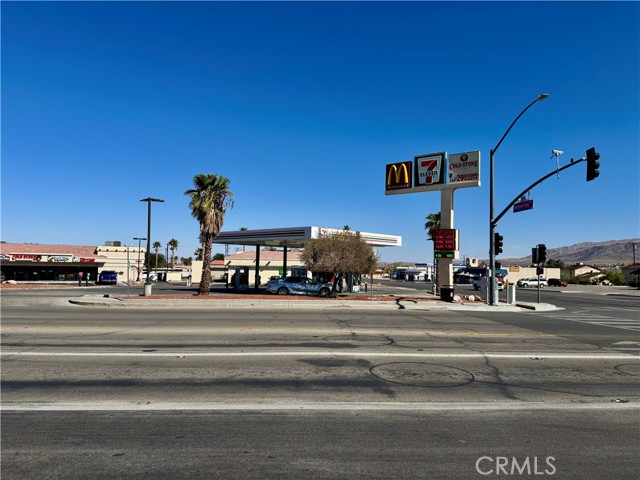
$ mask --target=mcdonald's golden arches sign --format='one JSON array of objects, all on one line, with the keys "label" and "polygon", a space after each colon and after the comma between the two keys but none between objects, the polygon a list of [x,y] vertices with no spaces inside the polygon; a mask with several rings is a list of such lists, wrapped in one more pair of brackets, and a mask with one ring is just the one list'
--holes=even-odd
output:
[{"label": "mcdonald's golden arches sign", "polygon": [[386,179],[385,190],[386,192],[405,189],[412,188],[412,171],[413,161],[406,161],[386,165]]}]

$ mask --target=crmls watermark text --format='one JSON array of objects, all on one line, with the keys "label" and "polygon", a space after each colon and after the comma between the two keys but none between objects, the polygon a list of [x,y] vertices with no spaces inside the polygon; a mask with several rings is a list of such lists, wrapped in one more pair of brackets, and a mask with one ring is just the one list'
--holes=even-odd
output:
[{"label": "crmls watermark text", "polygon": [[556,469],[554,462],[557,460],[551,456],[542,458],[534,457],[526,457],[520,460],[515,457],[507,457],[499,456],[495,457],[483,456],[476,461],[476,471],[482,475],[555,475]]}]

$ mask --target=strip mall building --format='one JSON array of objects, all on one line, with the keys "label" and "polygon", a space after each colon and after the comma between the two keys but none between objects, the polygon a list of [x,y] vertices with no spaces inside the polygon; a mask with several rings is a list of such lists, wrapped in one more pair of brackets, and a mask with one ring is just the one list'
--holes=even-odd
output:
[{"label": "strip mall building", "polygon": [[129,264],[129,278],[135,281],[137,274],[138,259],[140,258],[140,264],[144,262],[145,248],[109,245],[97,246],[59,245],[0,243],[0,263],[2,272],[6,280],[27,281],[76,281],[80,272],[88,276],[90,281],[97,279],[100,271],[107,270],[114,270],[118,272],[120,281],[126,281]]},{"label": "strip mall building", "polygon": [[[107,245],[93,246],[0,243],[0,263],[2,272],[7,280],[26,281],[76,281],[79,273],[88,274],[91,281],[96,279],[102,270],[113,270],[118,272],[118,282],[134,281],[144,268],[145,248],[122,245],[117,241]],[[230,277],[237,267],[244,267],[245,271],[251,272],[249,284],[263,283],[272,275],[291,275],[293,269],[302,271],[305,266],[301,264],[298,250],[304,248],[307,241],[344,231],[340,229],[310,226],[302,227],[221,232],[214,240],[215,244],[236,245],[256,248],[239,254],[226,257],[223,262],[211,262],[212,278],[221,278],[225,273]],[[374,247],[401,246],[401,236],[361,232],[353,232],[359,234],[363,240]],[[181,280],[184,275],[191,275],[193,282],[200,282],[203,262],[194,262],[191,268],[183,267],[167,274],[166,280]],[[275,252],[268,249],[277,248]]]}]

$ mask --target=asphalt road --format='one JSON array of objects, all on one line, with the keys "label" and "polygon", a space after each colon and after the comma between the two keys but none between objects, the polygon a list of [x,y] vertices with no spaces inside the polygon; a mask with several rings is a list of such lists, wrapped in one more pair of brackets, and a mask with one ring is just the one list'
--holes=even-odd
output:
[{"label": "asphalt road", "polygon": [[2,293],[2,478],[443,478],[490,478],[530,472],[531,476],[577,479],[636,479],[639,472],[640,362],[632,346],[638,331],[529,313],[464,312],[435,310],[373,310],[184,309],[100,308],[65,305],[56,292]]}]

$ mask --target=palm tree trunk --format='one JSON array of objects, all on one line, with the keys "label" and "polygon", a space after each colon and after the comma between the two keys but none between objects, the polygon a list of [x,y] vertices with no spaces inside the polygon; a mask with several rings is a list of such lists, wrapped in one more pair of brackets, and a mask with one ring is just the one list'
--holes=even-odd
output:
[{"label": "palm tree trunk", "polygon": [[212,237],[209,235],[207,235],[204,244],[203,255],[203,259],[202,274],[199,289],[199,295],[209,295],[210,288],[211,282],[211,272],[210,268],[212,245]]}]

